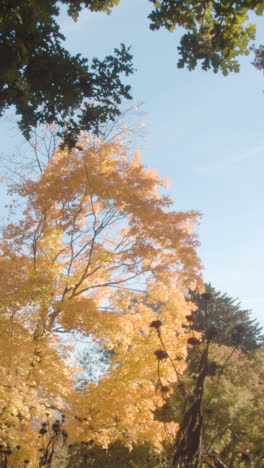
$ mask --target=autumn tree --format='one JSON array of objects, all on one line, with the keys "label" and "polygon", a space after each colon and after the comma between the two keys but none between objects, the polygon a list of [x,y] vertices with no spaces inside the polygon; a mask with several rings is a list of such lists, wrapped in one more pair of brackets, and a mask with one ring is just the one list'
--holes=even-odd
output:
[{"label": "autumn tree", "polygon": [[[251,351],[257,349],[264,340],[263,330],[256,320],[252,319],[250,310],[243,309],[238,301],[233,299],[226,294],[215,290],[210,283],[204,285],[206,292],[210,294],[210,305],[206,318],[204,312],[204,302],[199,290],[189,291],[187,295],[188,300],[194,304],[196,308],[188,318],[189,320],[188,324],[183,325],[191,330],[195,330],[205,335],[207,327],[214,326],[217,331],[212,339],[216,344],[230,346],[237,346],[245,352]],[[93,380],[97,381],[97,374],[102,375],[103,370],[110,364],[112,357],[110,352],[96,345],[95,347],[88,345],[79,356],[81,366],[84,370],[83,374],[80,378],[80,383],[88,382]]]},{"label": "autumn tree", "polygon": [[[159,303],[160,319],[164,321],[164,332],[172,355],[181,354],[182,360],[177,363],[177,375],[170,361],[165,359],[160,362],[160,372],[165,382],[175,382],[185,366],[187,340],[191,333],[182,327],[186,315],[190,314],[192,308],[185,300],[184,291],[200,282],[200,265],[195,250],[198,241],[192,231],[199,212],[174,212],[170,198],[159,194],[158,188],[164,184],[155,171],[145,169],[138,154],[128,154],[125,144],[120,141],[102,143],[92,136],[83,136],[76,149],[57,152],[37,179],[29,179],[10,187],[10,193],[24,203],[25,209],[21,219],[8,224],[2,233],[1,250],[1,362],[1,442],[12,447],[18,444],[23,448],[19,453],[13,452],[10,458],[37,460],[36,450],[40,425],[46,413],[55,418],[58,412],[66,415],[66,429],[72,442],[93,440],[104,448],[118,440],[129,448],[135,443],[148,442],[159,448],[166,435],[163,424],[154,420],[153,410],[163,402],[156,373],[160,344],[154,329],[149,326],[158,316],[152,306]],[[108,374],[97,384],[91,384],[80,391],[76,390],[75,370],[69,364],[70,345],[59,337],[76,335],[91,336],[114,354]],[[177,430],[177,424],[171,423],[171,430]]]}]

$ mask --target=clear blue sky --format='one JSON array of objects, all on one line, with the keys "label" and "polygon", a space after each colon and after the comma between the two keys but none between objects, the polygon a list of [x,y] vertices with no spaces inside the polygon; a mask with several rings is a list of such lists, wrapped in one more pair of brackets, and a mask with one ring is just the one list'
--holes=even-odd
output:
[{"label": "clear blue sky", "polygon": [[[103,58],[122,42],[132,47],[136,72],[130,80],[133,90],[134,103],[143,101],[142,111],[146,113],[146,149],[142,155],[143,161],[147,166],[156,168],[161,175],[171,179],[170,193],[175,201],[175,210],[199,209],[203,214],[199,231],[201,245],[199,251],[204,267],[204,278],[217,289],[239,300],[244,307],[252,310],[254,316],[264,325],[264,267],[264,219],[263,212],[264,190],[264,134],[263,130],[264,84],[263,75],[250,64],[252,57],[241,58],[241,70],[239,74],[225,77],[198,69],[192,72],[177,69],[177,34],[164,31],[150,32],[147,17],[152,5],[146,0],[120,0],[120,5],[113,10],[112,15],[83,12],[76,24],[63,13],[61,20],[62,31],[67,37],[67,46],[72,53],[78,53],[91,58],[95,56]],[[7,135],[7,126],[2,122],[2,153],[16,143],[12,135]],[[259,19],[257,42],[264,42],[263,20]]]}]

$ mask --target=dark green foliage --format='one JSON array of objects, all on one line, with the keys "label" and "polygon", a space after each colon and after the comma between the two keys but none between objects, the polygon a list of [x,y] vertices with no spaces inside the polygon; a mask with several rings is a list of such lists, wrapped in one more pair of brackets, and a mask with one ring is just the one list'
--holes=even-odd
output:
[{"label": "dark green foliage", "polygon": [[246,352],[256,349],[264,340],[263,330],[257,322],[250,317],[250,310],[242,309],[240,303],[224,294],[215,290],[210,284],[206,284],[206,292],[210,294],[212,298],[208,301],[207,314],[206,318],[204,311],[204,299],[200,295],[198,291],[190,292],[189,299],[199,308],[192,315],[190,319],[189,326],[193,329],[203,333],[212,334],[211,338],[215,343],[232,347],[236,346]]},{"label": "dark green foliage", "polygon": [[[29,139],[31,129],[42,123],[57,124],[59,128],[59,135],[70,148],[74,145],[81,130],[99,132],[100,125],[109,120],[114,120],[120,113],[119,107],[121,100],[130,98],[130,86],[122,84],[120,76],[124,74],[128,77],[133,71],[129,50],[123,45],[102,61],[94,58],[88,65],[88,60],[78,55],[72,56],[62,46],[63,37],[56,20],[59,14],[59,6],[63,4],[67,7],[68,14],[76,21],[82,8],[87,8],[92,11],[104,11],[109,14],[119,0],[1,0],[0,5],[0,57],[1,61],[0,84],[0,116],[9,106],[14,106],[20,119],[19,124],[24,136]],[[262,14],[264,6],[263,1],[243,0],[237,2],[202,1],[149,0],[155,5],[149,16],[151,21],[150,28],[154,30],[163,27],[172,30],[177,26],[183,27],[187,32],[182,36],[178,49],[180,53],[178,68],[186,66],[192,71],[200,61],[204,70],[211,68],[216,72],[221,71],[225,74],[231,71],[239,71],[239,66],[236,57],[242,54],[248,54],[248,45],[255,35],[255,26],[245,26],[248,11]],[[256,56],[256,67],[260,62],[261,48]]]},{"label": "dark green foliage", "polygon": [[79,54],[72,56],[62,46],[63,36],[60,32],[56,19],[59,13],[59,2],[68,5],[68,13],[76,19],[82,7],[86,7],[92,10],[107,10],[116,2],[108,0],[100,1],[92,0],[78,1],[62,0],[62,2],[55,0],[2,0],[0,7],[0,53],[1,63],[0,86],[0,115],[7,108],[14,105],[17,113],[20,117],[19,125],[25,137],[29,139],[31,129],[42,123],[56,124],[60,127],[59,134],[70,148],[75,144],[77,137],[81,130],[91,131],[98,133],[100,125],[109,119],[114,120],[120,113],[118,106],[123,98],[130,99],[130,87],[121,83],[120,75],[125,73],[126,77],[133,72],[131,61],[132,57],[127,48],[122,44],[120,49],[115,49],[114,54],[100,61],[96,58],[92,60],[88,67],[88,59],[81,58]]},{"label": "dark green foliage", "polygon": [[76,444],[68,448],[68,462],[65,468],[78,468],[82,467],[105,468],[161,468],[170,466],[166,455],[155,453],[147,444],[140,446],[135,446],[132,451],[118,443],[111,444],[107,450],[93,444],[93,441],[88,441],[81,444]]}]

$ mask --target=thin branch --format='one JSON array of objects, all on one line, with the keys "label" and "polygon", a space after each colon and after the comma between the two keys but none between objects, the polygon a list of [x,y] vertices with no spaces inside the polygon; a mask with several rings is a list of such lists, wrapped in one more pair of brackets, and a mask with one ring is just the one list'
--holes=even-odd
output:
[{"label": "thin branch", "polygon": [[[122,283],[127,282],[132,279],[140,275],[138,274],[136,274],[128,278],[122,280],[110,282],[98,284],[91,286],[85,288],[81,290],[76,293],[71,297],[75,297],[88,290],[93,289],[100,287],[107,287],[117,285]],[[127,289],[129,289],[128,287]]]}]

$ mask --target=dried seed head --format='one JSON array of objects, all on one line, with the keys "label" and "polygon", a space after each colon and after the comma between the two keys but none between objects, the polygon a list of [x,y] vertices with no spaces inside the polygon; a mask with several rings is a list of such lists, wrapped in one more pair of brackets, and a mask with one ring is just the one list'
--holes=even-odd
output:
[{"label": "dried seed head", "polygon": [[160,320],[155,320],[150,323],[150,327],[158,329],[161,327],[162,323]]},{"label": "dried seed head", "polygon": [[53,431],[56,433],[60,432],[61,430],[60,424],[59,424],[55,422],[52,426]]},{"label": "dried seed head", "polygon": [[170,390],[171,389],[167,386],[161,386],[161,392],[164,393],[168,393]]},{"label": "dried seed head", "polygon": [[194,346],[197,345],[201,344],[201,343],[198,339],[194,337],[190,337],[187,341],[187,343]]},{"label": "dried seed head", "polygon": [[191,322],[193,320],[193,316],[191,315],[186,315],[186,317],[185,317],[188,322]]},{"label": "dried seed head", "polygon": [[154,353],[156,356],[158,360],[163,360],[168,358],[168,355],[166,351],[162,350],[156,350]]},{"label": "dried seed head", "polygon": [[39,431],[40,434],[45,435],[43,434],[47,433],[47,429],[43,427],[43,429],[42,427]]}]

